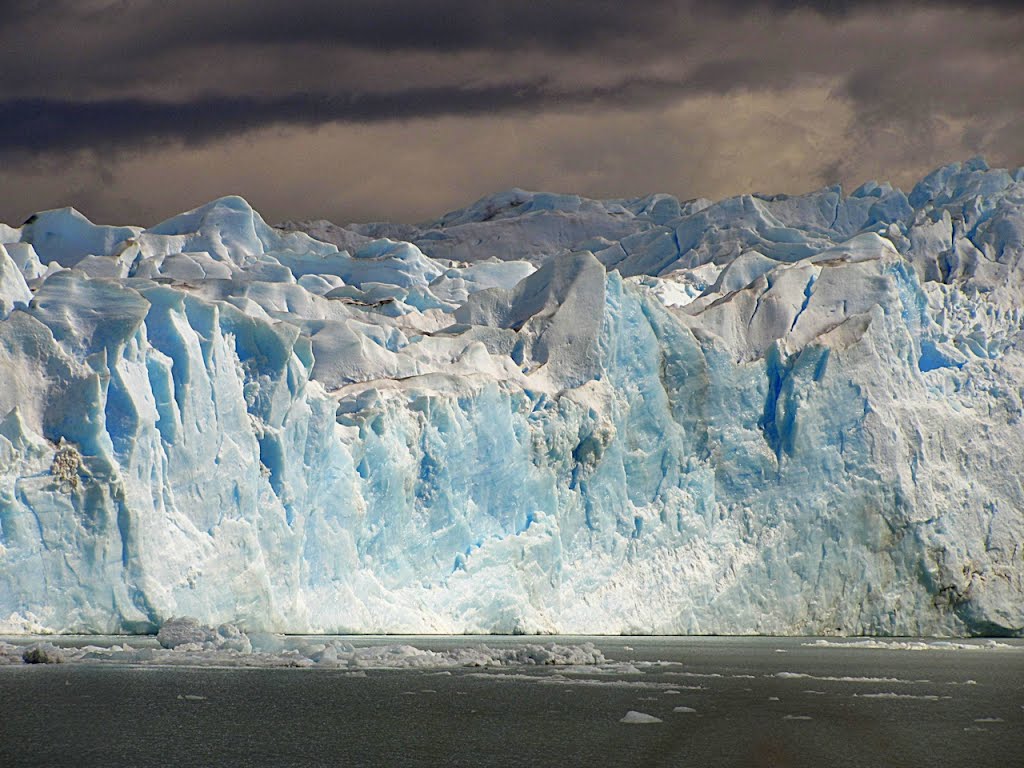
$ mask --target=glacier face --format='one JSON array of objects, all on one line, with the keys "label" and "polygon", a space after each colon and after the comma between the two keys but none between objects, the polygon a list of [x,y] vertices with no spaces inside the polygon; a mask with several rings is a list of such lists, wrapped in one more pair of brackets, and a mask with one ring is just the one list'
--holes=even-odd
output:
[{"label": "glacier face", "polygon": [[938,169],[906,194],[885,184],[866,184],[846,197],[837,187],[806,195],[681,202],[667,195],[611,202],[512,190],[418,227],[297,222],[273,229],[240,198],[223,198],[149,229],[96,226],[72,209],[39,213],[22,227],[0,230],[0,631],[151,631],[173,615],[286,632],[400,632],[725,633],[947,635],[1024,633],[1024,316],[1024,171],[993,170],[975,160]]}]

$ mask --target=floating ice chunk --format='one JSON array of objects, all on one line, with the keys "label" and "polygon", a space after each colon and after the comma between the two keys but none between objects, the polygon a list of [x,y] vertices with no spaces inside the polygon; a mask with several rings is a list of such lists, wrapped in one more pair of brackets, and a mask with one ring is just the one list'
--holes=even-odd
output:
[{"label": "floating ice chunk", "polygon": [[19,664],[23,663],[22,653],[23,648],[0,640],[0,665],[6,665]]},{"label": "floating ice chunk", "polygon": [[686,706],[677,706],[673,708],[673,712],[680,713],[696,713],[697,711],[696,709]]},{"label": "floating ice chunk", "polygon": [[22,656],[23,662],[31,664],[51,664],[64,663],[66,660],[65,652],[61,649],[50,643],[40,642],[31,645],[24,649]]},{"label": "floating ice chunk", "polygon": [[168,649],[173,649],[179,646],[189,644],[202,644],[212,641],[215,635],[211,628],[203,625],[196,619],[192,617],[182,617],[171,619],[163,623],[158,632],[157,639],[161,646]]},{"label": "floating ice chunk", "polygon": [[653,716],[649,714],[633,710],[629,710],[618,722],[630,724],[647,724],[664,723],[662,719]]},{"label": "floating ice chunk", "polygon": [[470,647],[455,648],[440,652],[419,649],[408,645],[396,645],[353,649],[347,656],[347,663],[351,666],[393,668],[409,667],[414,668],[510,666],[594,665],[606,663],[605,656],[590,643],[579,646],[565,646],[553,643],[545,646],[532,644],[504,649],[492,649],[485,645]]},{"label": "floating ice chunk", "polygon": [[846,649],[893,650],[924,651],[979,651],[1012,650],[1020,647],[1006,643],[1002,643],[991,639],[972,643],[945,641],[913,641],[877,640],[836,641],[820,639],[815,641],[801,644],[810,647]]},{"label": "floating ice chunk", "polygon": [[222,624],[216,628],[203,625],[193,617],[171,618],[163,623],[156,637],[161,647],[172,650],[179,649],[191,651],[236,651],[240,653],[252,653],[252,645],[247,636],[236,626],[229,624]]},{"label": "floating ice chunk", "polygon": [[484,677],[491,680],[532,682],[536,684],[575,687],[620,688],[639,690],[663,691],[672,685],[665,683],[630,680],[579,678],[570,678],[560,673],[498,673],[492,672],[471,673],[471,676]]},{"label": "floating ice chunk", "polygon": [[[109,662],[150,665],[251,667],[350,667],[355,676],[363,676],[362,669],[407,669],[440,670],[437,674],[451,674],[445,670],[469,667],[540,667],[560,669],[605,664],[608,660],[590,643],[579,646],[529,644],[513,648],[495,649],[482,644],[434,651],[403,645],[355,647],[349,643],[334,639],[301,645],[297,648],[283,649],[283,640],[256,634],[257,650],[253,650],[249,637],[233,625],[206,626],[189,616],[166,621],[157,637],[160,648],[134,649],[128,645],[67,647],[63,648],[43,643],[43,653],[53,657],[60,655],[65,662]],[[0,641],[0,663],[21,663],[23,649]]]},{"label": "floating ice chunk", "polygon": [[678,671],[664,672],[663,674],[675,676],[693,678],[722,678],[724,674],[718,673],[703,673],[684,671],[686,672]]},{"label": "floating ice chunk", "polygon": [[266,632],[248,631],[246,634],[250,641],[254,652],[265,653],[277,653],[284,650],[284,637]]},{"label": "floating ice chunk", "polygon": [[928,680],[912,680],[899,678],[885,677],[828,676],[826,675],[813,675],[805,673],[785,672],[774,673],[774,677],[782,679],[803,679],[836,682],[869,683],[894,683],[915,684],[928,683]]}]

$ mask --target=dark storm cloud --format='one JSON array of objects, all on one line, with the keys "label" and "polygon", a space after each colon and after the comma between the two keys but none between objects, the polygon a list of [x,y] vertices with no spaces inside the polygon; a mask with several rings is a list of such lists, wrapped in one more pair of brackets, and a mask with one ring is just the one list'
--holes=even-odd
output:
[{"label": "dark storm cloud", "polygon": [[304,4],[297,14],[289,3],[273,2],[244,3],[245,12],[231,26],[209,25],[206,38],[219,42],[269,43],[303,41],[379,49],[406,48],[440,50],[547,48],[565,50],[618,38],[645,35],[670,20],[685,4],[667,0],[636,0],[630,4],[612,0],[569,0],[561,2],[468,2],[464,0],[435,0],[429,3],[416,0],[350,0],[340,3],[325,0]]},{"label": "dark storm cloud", "polygon": [[363,123],[454,115],[468,116],[515,111],[535,111],[546,106],[593,106],[627,100],[633,103],[662,100],[668,93],[685,91],[687,83],[638,79],[625,81],[612,87],[600,87],[564,92],[550,89],[542,82],[524,82],[488,87],[436,87],[377,93],[295,94],[273,100],[220,96],[175,103],[138,99],[118,99],[91,101],[66,101],[50,99],[28,99],[0,102],[0,152],[24,151],[32,153],[95,148],[116,149],[165,139],[194,145],[264,126],[316,126],[332,122]]},{"label": "dark storm cloud", "polygon": [[918,7],[918,8],[969,7],[980,9],[988,7],[1000,9],[1017,10],[1021,9],[1021,0],[719,0],[717,7],[733,10],[766,9],[786,11],[807,10],[826,16],[847,15],[864,10],[873,10],[881,8]]},{"label": "dark storm cloud", "polygon": [[[223,0],[215,3],[192,0],[171,3],[142,0],[119,2],[78,2],[74,0],[38,0],[34,2],[0,2],[0,14],[9,30],[13,23],[30,22],[35,32],[47,35],[47,24],[64,24],[60,34],[79,39],[88,45],[99,39],[117,41],[128,46],[185,48],[205,44],[238,44],[323,43],[378,50],[412,49],[446,51],[477,49],[505,50],[546,48],[560,51],[624,38],[649,37],[654,31],[675,25],[692,3],[675,0],[563,0],[559,2],[520,0],[341,0],[305,0],[296,3],[283,0]],[[129,27],[148,33],[144,36],[122,34]],[[68,22],[84,25],[75,30]]]},{"label": "dark storm cloud", "polygon": [[426,116],[533,106],[539,101],[541,91],[535,83],[480,89],[437,88],[417,89],[395,93],[297,94],[273,100],[226,96],[211,97],[176,103],[137,99],[118,99],[91,101],[15,100],[0,104],[0,152],[19,150],[33,152],[123,147],[158,140],[176,140],[187,144],[204,142],[267,125],[315,125],[340,120],[359,122],[400,118],[407,115]]},{"label": "dark storm cloud", "polygon": [[718,0],[714,3],[685,0],[437,0],[222,0],[216,3],[191,0],[169,3],[159,0],[24,0],[0,3],[0,17],[8,28],[27,21],[35,35],[51,33],[46,27],[60,26],[61,37],[90,41],[107,40],[129,45],[186,48],[198,44],[326,43],[379,50],[408,49],[451,51],[474,49],[505,50],[540,48],[562,51],[625,40],[668,37],[683,24],[692,24],[704,15],[725,16],[746,13],[809,11],[826,16],[849,15],[863,10],[944,7],[1020,11],[1021,0],[747,0]]},{"label": "dark storm cloud", "polygon": [[[162,0],[22,0],[0,3],[0,100],[51,98],[82,100],[132,97],[146,100],[181,101],[213,94],[253,99],[302,92],[328,92],[331,77],[339,94],[354,90],[397,90],[412,86],[492,85],[495,81],[531,79],[514,73],[538,55],[549,57],[552,77],[587,79],[588,69],[619,67],[622,80],[644,76],[635,68],[656,60],[674,60],[676,71],[666,78],[728,89],[759,86],[769,82],[781,87],[800,77],[847,67],[851,73],[877,56],[872,39],[837,41],[816,34],[775,41],[776,33],[815,27],[807,17],[831,18],[878,12],[879,26],[900,25],[899,9],[942,8],[993,12],[1020,18],[1021,3],[1004,0],[934,2],[863,0],[804,2],[797,0],[727,0],[710,4],[691,0],[532,0],[239,0],[166,2]],[[389,54],[425,56],[413,84],[401,82],[410,73],[383,59]],[[985,41],[987,51],[1020,47],[1020,37]],[[488,62],[481,70],[475,60],[459,69],[455,59],[469,51]],[[350,75],[382,81],[374,85],[355,81]],[[424,82],[436,68],[434,82]]]},{"label": "dark storm cloud", "polygon": [[[404,84],[394,60],[380,54],[355,75],[348,73],[371,55],[292,45],[283,50],[259,45],[164,53],[146,37],[147,57],[135,67],[122,49],[105,48],[92,76],[87,55],[75,75],[95,86],[84,98],[61,91],[25,97],[23,89],[0,101],[0,151],[48,152],[85,149],[118,150],[166,141],[195,145],[269,126],[317,126],[334,122],[358,123],[443,116],[538,112],[591,106],[628,108],[668,102],[689,94],[776,90],[817,78],[837,79],[835,94],[857,106],[863,128],[913,119],[922,145],[933,114],[999,116],[1024,108],[1024,84],[1020,75],[1019,35],[1024,33],[1024,14],[1009,23],[988,24],[963,35],[946,20],[921,33],[892,24],[876,31],[873,17],[850,33],[831,33],[828,23],[806,19],[742,21],[705,18],[702,30],[683,51],[671,43],[653,41],[682,35],[663,30],[605,62],[591,52],[563,51],[537,73],[522,72],[531,62],[500,51],[475,70],[440,54],[427,61],[425,83]],[[360,37],[342,24],[313,23],[333,4],[313,2],[289,10],[295,28],[274,21],[282,3],[258,2],[237,5],[236,25],[229,30],[241,40],[256,33],[300,40],[306,27],[328,35],[333,28]],[[608,17],[637,33],[620,16],[655,18],[680,4],[654,1],[621,7],[596,3],[548,4],[542,35],[554,35],[561,26],[605,31],[608,20],[594,21],[596,11],[606,7]],[[31,6],[74,11],[82,20],[152,12],[162,33],[188,20],[203,30],[202,8],[173,3],[173,10],[130,3],[65,4],[58,0],[39,0]],[[487,41],[490,29],[505,29],[523,45],[545,38],[516,35],[509,3],[477,3],[467,23],[444,36],[420,35],[438,47],[454,45],[474,28]],[[421,2],[393,0],[368,4],[358,0],[343,7],[363,10],[361,28],[399,23],[430,29]],[[779,0],[734,0],[726,5],[739,8],[800,5]],[[1003,72],[973,71],[964,61],[1000,61]],[[445,0],[430,9],[446,19],[463,2]],[[112,93],[103,84],[131,82],[133,75],[143,81],[139,87]],[[376,66],[383,70],[374,89],[361,81]],[[652,63],[663,66],[656,76],[643,68]],[[816,3],[818,10],[835,9],[836,4]],[[45,29],[33,40],[45,44]]]},{"label": "dark storm cloud", "polygon": [[[0,0],[0,168],[30,165],[44,159],[92,153],[102,167],[142,156],[155,158],[220,145],[276,126],[307,132],[310,152],[334,152],[317,130],[415,121],[409,140],[430,136],[442,118],[467,118],[492,127],[494,118],[525,127],[531,119],[585,114],[585,135],[558,143],[536,134],[519,152],[548,152],[552,168],[600,145],[602,166],[620,176],[601,179],[600,189],[637,188],[629,168],[658,168],[652,158],[671,142],[693,143],[694,118],[679,127],[680,137],[657,125],[660,144],[644,141],[660,111],[708,97],[731,97],[733,110],[755,102],[782,120],[792,94],[818,88],[817,109],[800,113],[829,124],[829,141],[795,156],[791,167],[814,167],[823,183],[857,175],[864,157],[873,156],[907,169],[983,151],[996,163],[1021,163],[1024,139],[1018,127],[1024,114],[1024,9],[1020,2],[917,1],[681,0],[435,0],[178,0]],[[630,159],[614,163],[601,136],[616,119],[612,113],[634,115],[643,132],[617,149]],[[725,183],[709,171],[680,173],[678,185],[667,190],[690,196]],[[736,156],[762,149],[758,136],[729,133],[727,120],[714,123]],[[53,204],[64,202],[58,180],[38,173],[36,188],[53,188]],[[464,172],[455,162],[437,168],[438,178],[452,178]],[[17,191],[0,185],[0,218]],[[790,177],[760,184],[789,190]],[[95,170],[80,170],[82,189]],[[486,152],[472,162],[489,162]]]},{"label": "dark storm cloud", "polygon": [[[787,14],[798,10],[831,17],[883,9],[892,13],[904,8],[961,8],[1020,11],[1022,3],[1009,0],[931,0],[801,2],[797,0],[721,0],[712,4],[690,0],[433,0],[224,0],[217,2],[190,0],[169,3],[162,0],[21,0],[0,3],[0,91],[10,93],[28,84],[46,92],[62,85],[61,81],[99,85],[117,82],[154,82],[153,67],[157,64],[167,79],[189,66],[196,50],[221,46],[221,61],[226,64],[238,48],[329,46],[368,51],[417,51],[443,54],[467,51],[520,52],[544,51],[563,56],[585,50],[644,57],[660,52],[681,51],[708,34],[716,36],[740,17]],[[202,65],[213,71],[217,64],[206,59]]]}]

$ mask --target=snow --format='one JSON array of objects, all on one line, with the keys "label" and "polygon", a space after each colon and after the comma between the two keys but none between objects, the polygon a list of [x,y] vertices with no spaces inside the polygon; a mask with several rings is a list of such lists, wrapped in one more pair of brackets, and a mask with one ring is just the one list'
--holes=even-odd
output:
[{"label": "snow", "polygon": [[[1024,631],[1024,516],[1019,479],[1024,462],[1024,279],[1024,176],[970,161],[933,172],[908,194],[872,181],[848,195],[833,186],[807,195],[682,202],[668,195],[602,201],[512,189],[422,225],[295,223],[274,229],[240,197],[224,197],[150,228],[95,225],[74,209],[41,212],[21,227],[0,230],[0,632],[154,632],[174,617],[195,616],[201,627],[233,626],[252,639],[261,633],[728,633],[919,636],[1021,635]],[[234,634],[190,635],[181,627],[181,646],[242,643]],[[327,646],[301,663],[336,663]],[[929,650],[986,649],[952,642]],[[918,649],[911,640],[878,647]]]}]

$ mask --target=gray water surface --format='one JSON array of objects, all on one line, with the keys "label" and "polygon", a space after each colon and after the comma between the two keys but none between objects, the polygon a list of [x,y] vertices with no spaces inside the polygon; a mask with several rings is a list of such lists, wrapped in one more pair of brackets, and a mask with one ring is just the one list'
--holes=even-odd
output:
[{"label": "gray water surface", "polygon": [[[628,766],[1024,766],[1024,642],[1000,640],[1011,649],[917,651],[808,646],[809,640],[766,638],[540,638],[566,644],[591,641],[615,661],[665,661],[673,664],[612,673],[532,667],[485,669],[367,671],[365,678],[341,669],[225,669],[79,663],[0,667],[0,766]],[[510,646],[539,638],[448,637],[384,638],[345,638],[358,646],[404,643],[437,650],[462,645]],[[659,723],[630,724],[619,722],[631,709],[663,720]]]}]

